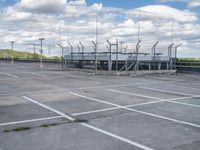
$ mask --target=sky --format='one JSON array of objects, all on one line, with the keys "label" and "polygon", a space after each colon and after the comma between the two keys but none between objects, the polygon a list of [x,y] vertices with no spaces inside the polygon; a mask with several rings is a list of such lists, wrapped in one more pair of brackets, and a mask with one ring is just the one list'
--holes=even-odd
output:
[{"label": "sky", "polygon": [[118,39],[120,46],[120,51],[125,51],[126,48],[128,52],[134,52],[138,39],[141,39],[141,45],[140,52],[151,52],[151,48],[158,40],[159,42],[156,51],[166,55],[169,44],[174,42],[174,46],[183,43],[178,52],[178,57],[200,57],[200,0],[67,0],[0,0],[0,36],[1,40],[0,45],[0,49],[9,48],[11,47],[10,41],[15,41],[14,48],[16,50],[23,50],[33,52],[33,44],[38,44],[37,48],[37,52],[39,52],[39,38],[44,37],[44,54],[52,56],[61,54],[57,43],[59,43],[65,47],[65,54],[69,52],[68,41],[74,46],[74,50],[78,52],[80,45],[80,41],[84,46],[86,51],[93,51],[93,46],[91,41],[95,41],[96,27],[98,27],[98,31],[99,51],[107,51],[107,39],[112,43]]}]

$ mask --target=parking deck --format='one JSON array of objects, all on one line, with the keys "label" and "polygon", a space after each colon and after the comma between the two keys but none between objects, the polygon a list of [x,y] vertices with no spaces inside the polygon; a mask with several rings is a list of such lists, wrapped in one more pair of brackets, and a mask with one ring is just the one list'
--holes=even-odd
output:
[{"label": "parking deck", "polygon": [[150,150],[154,149],[159,150],[163,149],[184,150],[199,150],[200,144],[200,77],[198,74],[163,75],[158,75],[142,77],[93,76],[82,72],[62,71],[59,64],[45,64],[43,69],[40,69],[38,63],[18,63],[13,64],[5,63],[0,63],[0,150],[80,150]]}]

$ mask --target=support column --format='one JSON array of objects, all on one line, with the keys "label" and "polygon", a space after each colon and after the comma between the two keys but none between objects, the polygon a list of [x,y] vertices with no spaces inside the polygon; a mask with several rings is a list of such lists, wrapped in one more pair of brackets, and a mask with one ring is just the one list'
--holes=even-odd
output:
[{"label": "support column", "polygon": [[151,63],[149,63],[149,70],[151,70]]},{"label": "support column", "polygon": [[161,70],[161,63],[159,63],[158,66],[158,70]]},{"label": "support column", "polygon": [[167,62],[167,70],[169,70],[169,62]]}]

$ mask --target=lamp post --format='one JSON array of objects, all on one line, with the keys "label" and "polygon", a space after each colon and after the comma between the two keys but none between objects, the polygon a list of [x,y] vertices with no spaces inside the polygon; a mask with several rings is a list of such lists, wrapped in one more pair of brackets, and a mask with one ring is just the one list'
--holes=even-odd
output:
[{"label": "lamp post", "polygon": [[138,67],[139,63],[138,58],[140,45],[141,41],[142,40],[139,40],[136,45],[136,62],[134,70],[137,71],[139,68],[138,69],[139,65]]},{"label": "lamp post", "polygon": [[175,47],[175,69],[176,67],[177,59],[177,55],[178,47],[179,47],[184,43],[181,43],[176,46]]},{"label": "lamp post", "polygon": [[151,54],[153,57],[153,69],[155,69],[156,61],[156,55],[155,57],[156,53],[156,46],[158,45],[159,41],[158,41],[153,45]]},{"label": "lamp post", "polygon": [[10,42],[11,44],[12,55],[11,58],[11,63],[12,65],[14,63],[13,58],[14,60],[13,56],[14,58],[14,52],[13,51],[14,47],[14,43],[16,42],[12,41]]},{"label": "lamp post", "polygon": [[64,65],[63,66],[64,56],[64,47],[59,43],[56,44],[62,49],[61,54],[62,55],[61,58],[62,56],[61,61],[62,69]]},{"label": "lamp post", "polygon": [[173,66],[171,65],[173,65],[172,58],[172,50],[174,43],[171,43],[168,48],[168,53],[170,66],[170,68],[171,70]]},{"label": "lamp post", "polygon": [[39,38],[41,47],[40,52],[41,56],[40,63],[40,68],[43,68],[43,62],[42,57],[43,51],[42,46],[43,48],[43,40],[45,40],[45,38]]}]

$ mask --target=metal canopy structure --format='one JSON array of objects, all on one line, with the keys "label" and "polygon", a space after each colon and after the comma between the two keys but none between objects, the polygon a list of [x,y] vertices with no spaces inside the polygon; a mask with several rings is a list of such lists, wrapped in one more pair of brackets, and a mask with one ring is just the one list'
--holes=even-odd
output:
[{"label": "metal canopy structure", "polygon": [[[149,51],[149,53],[145,53],[139,52],[139,50],[141,46],[141,40],[139,40],[136,44],[136,50],[128,53],[120,51],[119,50],[119,43],[117,38],[115,42],[111,42],[108,40],[105,41],[108,43],[108,50],[103,51],[99,52],[96,52],[96,44],[93,40],[92,42],[94,50],[94,51],[89,52],[85,52],[85,48],[82,42],[79,42],[78,49],[75,53],[74,51],[72,43],[68,43],[70,47],[70,53],[64,56],[66,62],[68,63],[72,63],[76,66],[80,68],[84,68],[90,66],[91,68],[94,67],[95,62],[97,61],[97,65],[96,67],[100,69],[100,66],[103,70],[114,71],[112,70],[119,71],[128,71],[135,70],[133,71],[142,70],[151,70],[172,69],[173,59],[172,55],[172,51],[174,43],[171,43],[168,48],[168,55],[166,56],[161,53],[156,52],[156,46],[158,45],[159,41],[155,42],[152,47]],[[177,45],[175,48],[175,53],[177,53],[177,48],[181,45]],[[115,48],[114,50],[111,48]]]}]

